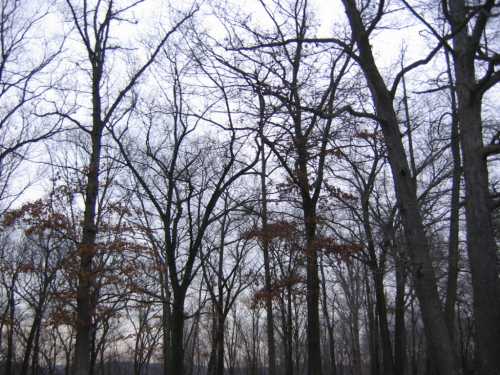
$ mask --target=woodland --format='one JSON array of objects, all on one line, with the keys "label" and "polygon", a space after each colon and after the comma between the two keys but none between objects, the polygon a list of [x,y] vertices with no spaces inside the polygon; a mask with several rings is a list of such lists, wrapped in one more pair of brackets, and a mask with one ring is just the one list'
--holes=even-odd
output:
[{"label": "woodland", "polygon": [[500,156],[500,2],[496,0],[201,0],[172,2],[155,0],[0,0],[0,375],[500,375]]}]

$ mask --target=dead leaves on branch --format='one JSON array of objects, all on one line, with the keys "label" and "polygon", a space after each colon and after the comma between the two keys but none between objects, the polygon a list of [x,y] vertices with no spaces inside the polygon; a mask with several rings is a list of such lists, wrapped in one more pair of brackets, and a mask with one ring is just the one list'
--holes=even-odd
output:
[{"label": "dead leaves on branch", "polygon": [[346,260],[363,249],[362,245],[355,243],[339,243],[335,238],[331,237],[319,237],[311,244],[312,251],[322,251],[326,254],[332,254],[339,257],[342,260]]},{"label": "dead leaves on branch", "polygon": [[260,241],[271,241],[275,239],[283,239],[281,240],[291,239],[299,235],[298,229],[296,224],[292,222],[282,221],[278,221],[276,222],[267,224],[265,227],[259,227],[255,226],[251,229],[247,231],[242,234],[242,238],[248,240],[252,239],[256,239]]},{"label": "dead leaves on branch", "polygon": [[13,227],[18,226],[23,229],[26,236],[39,235],[49,232],[57,233],[61,235],[71,236],[74,232],[74,228],[71,222],[65,214],[53,210],[49,200],[38,199],[36,201],[23,204],[20,208],[9,211],[5,213],[2,223],[3,227]]},{"label": "dead leaves on branch", "polygon": [[[304,242],[300,227],[296,223],[285,221],[279,221],[268,224],[264,227],[255,226],[242,234],[242,238],[247,240],[254,239],[262,242],[266,241],[269,243],[273,241],[289,241],[298,244]],[[362,245],[355,243],[348,243],[340,242],[333,237],[323,236],[318,237],[308,246],[303,245],[304,253],[305,257],[309,253],[321,251],[327,254],[332,254],[339,257],[341,260],[345,260],[362,250]]]},{"label": "dead leaves on branch", "polygon": [[278,299],[284,291],[288,291],[295,294],[305,294],[305,290],[301,287],[306,283],[304,277],[297,275],[293,274],[278,280],[277,280],[271,285],[269,289],[264,288],[259,290],[254,293],[252,298],[251,305],[252,308],[263,307],[266,301]]}]

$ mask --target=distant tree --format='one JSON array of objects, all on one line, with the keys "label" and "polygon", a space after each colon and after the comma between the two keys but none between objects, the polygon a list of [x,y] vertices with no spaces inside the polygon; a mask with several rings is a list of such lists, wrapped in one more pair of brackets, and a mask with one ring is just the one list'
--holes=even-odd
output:
[{"label": "distant tree", "polygon": [[135,304],[129,303],[126,307],[127,316],[133,326],[134,344],[131,348],[131,354],[133,358],[134,368],[134,375],[141,375],[146,371],[155,352],[156,347],[160,343],[162,330],[161,321],[155,309],[154,302],[151,297],[147,297],[143,300]]},{"label": "distant tree", "polygon": [[[223,198],[235,182],[250,172],[258,161],[258,156],[248,155],[242,149],[243,140],[253,140],[250,136],[240,137],[236,135],[232,109],[229,105],[229,93],[217,73],[208,77],[213,96],[209,106],[221,105],[225,118],[212,119],[205,116],[206,110],[193,111],[188,88],[187,75],[193,67],[190,61],[183,62],[175,50],[169,54],[165,48],[165,65],[159,73],[171,78],[168,82],[160,83],[161,101],[155,99],[152,105],[146,105],[143,113],[137,110],[139,124],[143,127],[144,137],[132,140],[132,129],[127,127],[113,132],[113,136],[122,154],[123,162],[129,169],[136,182],[133,187],[138,187],[137,196],[140,200],[144,215],[150,217],[146,230],[150,239],[156,243],[162,260],[163,282],[169,283],[171,294],[168,328],[168,337],[164,337],[164,346],[168,347],[168,357],[164,358],[166,372],[184,375],[184,347],[185,303],[188,290],[199,267],[196,263],[209,230],[215,222],[225,215],[228,209],[223,206]],[[200,136],[193,138],[203,120],[224,131],[221,140]],[[242,203],[238,200],[231,203],[231,208],[238,207]],[[166,95],[166,84],[171,83],[170,94]]]},{"label": "distant tree", "polygon": [[18,295],[18,284],[23,267],[24,260],[22,256],[22,246],[3,235],[0,250],[0,256],[1,277],[0,281],[2,288],[3,299],[2,314],[0,324],[2,340],[4,330],[6,330],[6,343],[5,354],[3,357],[4,375],[13,375],[16,358],[16,350],[15,335],[18,323],[17,317]]},{"label": "distant tree", "polygon": [[229,211],[230,202],[235,199],[226,193],[223,198],[226,213],[220,219],[218,231],[219,235],[209,242],[201,252],[201,265],[205,286],[208,291],[211,303],[212,327],[212,346],[207,368],[208,375],[223,375],[225,366],[225,335],[227,327],[227,317],[240,295],[256,281],[255,273],[246,266],[248,259],[253,248],[252,243],[248,238],[241,237],[241,233],[245,231],[245,217]]},{"label": "distant tree", "polygon": [[40,356],[40,338],[42,334],[42,324],[49,303],[53,296],[54,286],[57,277],[67,257],[71,255],[71,248],[73,244],[71,240],[72,224],[65,215],[57,211],[57,206],[52,204],[53,195],[58,194],[54,191],[49,198],[25,204],[18,209],[9,211],[4,215],[3,227],[19,230],[26,241],[21,272],[27,276],[19,285],[18,292],[21,298],[32,311],[31,326],[26,337],[19,374],[27,375],[30,368],[33,373],[38,372]]},{"label": "distant tree", "polygon": [[34,3],[29,1],[5,0],[0,3],[0,159],[0,212],[9,208],[13,201],[23,193],[24,187],[15,191],[10,190],[10,185],[17,169],[22,161],[29,157],[29,151],[33,144],[50,138],[61,130],[61,123],[57,119],[53,121],[49,118],[36,118],[43,113],[43,108],[39,108],[43,99],[52,88],[50,86],[52,69],[60,52],[62,43],[55,40],[49,40],[47,36],[42,36],[41,31],[51,11],[50,2],[40,2]]}]

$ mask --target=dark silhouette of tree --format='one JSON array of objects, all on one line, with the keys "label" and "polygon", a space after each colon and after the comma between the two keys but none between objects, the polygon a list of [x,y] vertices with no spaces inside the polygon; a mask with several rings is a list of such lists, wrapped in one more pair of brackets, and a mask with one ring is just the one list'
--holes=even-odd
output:
[{"label": "dark silhouette of tree", "polygon": [[75,375],[89,375],[90,365],[92,310],[91,291],[94,281],[92,277],[92,260],[95,253],[97,231],[96,220],[96,206],[99,194],[99,182],[103,136],[105,129],[114,125],[133,103],[128,96],[139,79],[152,63],[169,37],[188,19],[192,17],[193,11],[189,12],[164,35],[144,64],[135,71],[114,97],[108,97],[109,93],[103,92],[103,85],[110,80],[109,67],[111,54],[120,47],[113,43],[114,33],[113,26],[126,21],[129,13],[139,2],[132,1],[127,4],[116,4],[113,0],[98,2],[95,6],[86,0],[79,4],[67,0],[66,4],[72,21],[87,56],[88,68],[84,68],[89,76],[91,111],[90,127],[71,116],[64,115],[65,118],[77,125],[82,132],[90,138],[91,143],[85,188],[85,207],[82,228],[82,234],[79,246],[80,266],[78,277],[76,341],[74,371]]}]

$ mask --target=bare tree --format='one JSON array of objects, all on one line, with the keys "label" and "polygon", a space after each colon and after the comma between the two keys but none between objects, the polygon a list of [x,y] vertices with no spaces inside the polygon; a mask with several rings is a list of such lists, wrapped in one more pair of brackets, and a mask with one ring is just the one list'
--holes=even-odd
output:
[{"label": "bare tree", "polygon": [[[330,68],[327,74],[317,69],[312,62],[317,58],[316,51],[307,44],[313,21],[307,1],[294,1],[287,4],[278,4],[274,7],[261,0],[262,9],[273,27],[271,34],[266,31],[259,32],[257,27],[250,29],[247,23],[242,22],[239,29],[229,38],[232,43],[227,48],[244,57],[250,54],[254,70],[246,69],[245,65],[234,64],[228,59],[218,59],[252,85],[259,102],[265,105],[272,126],[267,126],[265,131],[261,130],[263,142],[269,147],[286,173],[288,183],[296,196],[302,211],[304,230],[306,234],[307,303],[308,311],[307,337],[308,341],[308,374],[322,374],[319,307],[320,293],[318,270],[317,241],[318,215],[317,208],[324,186],[324,169],[329,155],[328,150],[329,140],[335,130],[334,114],[339,98],[343,96],[341,83],[345,73],[350,64],[349,56],[341,51],[330,50],[325,55]],[[245,40],[241,32],[250,34],[249,40]]]},{"label": "bare tree", "polygon": [[85,186],[85,208],[82,229],[81,241],[79,245],[80,269],[78,276],[76,342],[74,371],[76,375],[88,375],[90,370],[91,333],[92,309],[91,292],[93,283],[92,276],[92,260],[95,253],[95,245],[97,232],[96,217],[96,206],[99,194],[99,181],[103,135],[106,128],[114,125],[123,115],[123,106],[128,99],[128,95],[134,87],[139,79],[152,63],[169,37],[188,19],[192,17],[193,11],[187,14],[168,31],[164,35],[144,64],[136,70],[113,98],[103,91],[104,84],[110,80],[109,71],[110,57],[114,50],[119,49],[113,42],[113,26],[126,21],[129,13],[139,2],[130,1],[121,5],[112,0],[92,4],[86,0],[79,4],[67,0],[66,4],[72,21],[86,53],[88,67],[85,71],[89,77],[91,111],[91,126],[86,126],[77,119],[68,115],[63,116],[79,127],[81,131],[91,139],[91,148],[88,165],[87,180]]},{"label": "bare tree", "polygon": [[[113,134],[122,154],[125,164],[130,170],[140,188],[147,212],[153,211],[160,229],[151,233],[159,245],[168,273],[168,280],[172,293],[168,344],[169,350],[166,367],[170,373],[184,375],[184,338],[186,294],[199,267],[196,263],[209,228],[213,223],[226,214],[227,208],[220,207],[221,199],[235,181],[250,172],[258,161],[258,155],[253,158],[246,156],[240,138],[236,136],[227,89],[216,75],[209,77],[219,96],[214,99],[221,102],[228,122],[207,119],[227,131],[228,138],[221,143],[208,139],[204,142],[192,138],[204,114],[191,111],[184,75],[190,68],[189,63],[182,67],[176,56],[166,55],[172,81],[172,95],[164,96],[165,104],[160,104],[159,108],[153,107],[141,118],[146,134],[143,145],[127,142],[128,128]],[[241,203],[232,202],[232,207]],[[161,91],[165,94],[164,86]],[[151,168],[145,169],[148,164]]]},{"label": "bare tree", "polygon": [[29,1],[5,0],[0,3],[0,163],[0,201],[2,210],[7,209],[16,198],[23,193],[24,189],[19,189],[15,192],[9,189],[11,181],[21,162],[27,157],[31,145],[51,137],[61,130],[59,121],[51,122],[50,118],[36,118],[38,107],[43,98],[51,89],[50,85],[44,84],[44,80],[51,82],[51,67],[55,61],[62,45],[39,36],[42,27],[50,11],[50,5],[42,3],[35,4]]},{"label": "bare tree", "polygon": [[[465,0],[442,1],[442,10],[451,33],[443,36],[438,27],[426,17],[420,14],[408,2],[402,1],[410,11],[432,34],[447,49],[446,56],[450,83],[453,83],[449,59],[451,55],[454,71],[454,83],[451,87],[454,138],[460,137],[460,146],[463,156],[463,170],[465,185],[466,202],[465,206],[467,230],[467,247],[472,276],[474,296],[474,311],[477,321],[477,341],[479,348],[480,374],[493,374],[500,366],[500,360],[498,356],[500,336],[500,311],[497,261],[498,257],[491,212],[493,205],[489,190],[488,157],[500,153],[499,133],[494,134],[489,145],[484,145],[484,135],[482,113],[483,98],[487,91],[500,82],[500,73],[496,68],[498,64],[498,44],[489,42],[496,31],[491,21],[494,17],[494,10],[500,6],[497,1],[484,1],[470,6]],[[449,291],[448,316],[453,317],[452,306],[454,285],[452,281]],[[456,143],[453,148],[455,162],[460,162],[459,147]],[[452,44],[447,43],[451,38]]]},{"label": "bare tree", "polygon": [[[436,280],[430,256],[430,247],[425,234],[422,218],[417,200],[416,184],[408,164],[407,156],[401,140],[398,120],[393,103],[395,91],[404,71],[398,75],[391,89],[387,86],[377,67],[370,44],[369,36],[384,13],[384,2],[380,1],[377,13],[371,19],[367,25],[354,0],[343,0],[344,5],[351,28],[352,34],[358,48],[356,59],[364,73],[371,93],[376,112],[376,116],[381,126],[388,152],[388,159],[391,167],[397,199],[410,255],[412,262],[412,272],[414,284],[420,304],[427,337],[439,371],[444,374],[459,374],[459,370],[449,330],[445,320],[437,290]],[[428,57],[408,67],[414,68],[424,63],[438,51],[434,49]]]},{"label": "bare tree", "polygon": [[[245,231],[243,217],[238,217],[233,213],[227,211],[220,221],[219,237],[209,243],[206,250],[202,250],[201,266],[206,287],[208,291],[212,305],[212,345],[211,352],[207,366],[208,375],[223,375],[225,364],[225,344],[226,320],[237,299],[249,286],[255,282],[255,276],[252,271],[246,267],[247,259],[252,248],[251,242],[246,238],[240,236]],[[230,202],[234,200],[228,193],[224,197],[224,208],[228,211]]]},{"label": "bare tree", "polygon": [[[500,81],[500,71],[496,70],[498,63],[498,45],[488,43],[487,24],[496,8],[500,6],[497,1],[487,1],[468,11],[464,0],[453,0],[448,3],[443,1],[443,9],[450,25],[453,36],[453,45],[452,54],[454,65],[457,102],[457,113],[463,157],[463,167],[465,183],[466,203],[465,207],[467,226],[467,247],[471,270],[474,296],[474,311],[477,327],[477,340],[480,365],[479,374],[490,375],[496,373],[500,367],[500,358],[497,354],[500,350],[500,296],[497,245],[494,235],[491,211],[492,206],[489,189],[487,157],[500,152],[500,143],[497,132],[491,145],[483,145],[482,115],[481,110],[483,97],[487,90]],[[477,77],[475,56],[487,64],[484,76]],[[484,44],[480,41],[484,38]]]}]

